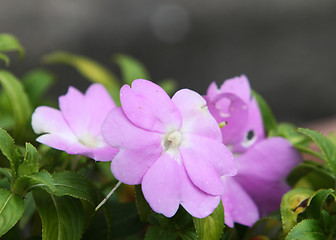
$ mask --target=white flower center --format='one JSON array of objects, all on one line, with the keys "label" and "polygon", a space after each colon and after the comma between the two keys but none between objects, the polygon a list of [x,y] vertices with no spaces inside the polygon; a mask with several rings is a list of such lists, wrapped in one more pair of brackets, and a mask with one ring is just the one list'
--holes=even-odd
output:
[{"label": "white flower center", "polygon": [[170,132],[165,134],[163,138],[163,141],[164,151],[177,151],[180,144],[182,140],[182,134],[180,131],[176,130],[177,131]]},{"label": "white flower center", "polygon": [[100,141],[93,136],[90,132],[86,132],[83,134],[82,135],[79,140],[80,143],[88,147],[93,148],[99,147],[101,145]]}]

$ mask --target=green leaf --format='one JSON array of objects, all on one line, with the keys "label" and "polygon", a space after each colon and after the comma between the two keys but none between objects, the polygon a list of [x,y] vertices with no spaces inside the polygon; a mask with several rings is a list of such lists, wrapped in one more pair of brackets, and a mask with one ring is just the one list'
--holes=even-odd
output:
[{"label": "green leaf", "polygon": [[309,218],[314,218],[318,220],[322,219],[321,213],[322,211],[323,205],[326,200],[334,191],[333,189],[320,189],[312,196],[308,204],[308,206],[305,212],[305,215]]},{"label": "green leaf", "polygon": [[25,175],[18,178],[15,182],[14,186],[15,192],[23,196],[32,189],[39,188],[40,188],[50,193],[54,193],[56,191],[56,187],[54,185],[53,179],[51,175],[51,174],[46,171],[42,170],[42,171],[34,173],[30,175]]},{"label": "green leaf", "polygon": [[50,240],[59,240],[63,239],[72,240],[77,240],[81,238],[82,233],[84,225],[84,215],[82,205],[80,200],[72,198],[67,196],[59,197],[55,196],[43,191],[39,190],[34,190],[33,195],[37,209],[42,221],[42,238]]},{"label": "green leaf", "polygon": [[282,123],[278,125],[276,131],[277,136],[280,136],[285,138],[292,143],[295,147],[300,146],[305,146],[306,144],[310,142],[310,140],[308,137],[297,131],[297,127],[295,125],[287,123]]},{"label": "green leaf", "polygon": [[177,87],[177,82],[175,80],[171,79],[166,79],[160,82],[159,83],[160,86],[165,90],[168,95],[171,95],[176,91]]},{"label": "green leaf", "polygon": [[16,176],[16,174],[18,170],[19,165],[21,161],[21,157],[17,151],[16,147],[15,146],[13,138],[4,130],[2,129],[0,129],[0,149],[3,154],[10,162],[12,172],[12,176],[15,180]]},{"label": "green leaf", "polygon": [[164,240],[173,240],[177,239],[177,233],[170,231],[166,229],[161,228],[157,226],[150,226],[147,231],[145,236],[145,240],[159,240],[157,239]]},{"label": "green leaf", "polygon": [[9,66],[10,60],[5,54],[1,53],[0,54],[0,60],[3,60],[4,61],[6,66],[8,67]]},{"label": "green leaf", "polygon": [[134,79],[145,79],[149,80],[149,75],[144,65],[140,62],[134,58],[128,55],[124,54],[119,54],[115,55],[114,60],[119,67],[120,67],[122,78],[124,82],[125,83],[131,85]]},{"label": "green leaf", "polygon": [[320,163],[319,163],[312,161],[305,161],[305,162],[295,167],[288,176],[287,178],[287,182],[292,186],[298,186],[298,184],[307,184],[312,187],[315,188],[329,188],[334,186],[335,182],[335,176],[333,176],[329,169]]},{"label": "green leaf", "polygon": [[135,187],[135,191],[136,203],[141,222],[146,222],[148,218],[153,211],[144,197],[143,193],[142,192],[141,185],[136,185]]},{"label": "green leaf", "polygon": [[223,232],[224,226],[224,210],[222,202],[220,202],[218,206],[211,215],[208,216],[204,218],[195,218],[194,216],[193,220],[198,238],[200,240],[205,240],[210,239],[215,240],[220,239]]},{"label": "green leaf", "polygon": [[3,235],[15,225],[21,217],[24,211],[24,201],[17,195],[16,195],[5,189],[0,189],[0,237]]},{"label": "green leaf", "polygon": [[309,220],[304,220],[302,221],[293,228],[288,235],[287,234],[286,240],[325,240],[326,238],[325,234],[324,234],[319,221],[314,219],[307,219]]},{"label": "green leaf", "polygon": [[19,42],[13,35],[4,33],[5,34],[0,34],[0,52],[13,51],[17,51],[19,52],[22,57],[24,53],[24,49],[23,48]]},{"label": "green leaf", "polygon": [[1,53],[2,52],[14,51],[18,51],[21,58],[24,54],[24,49],[19,42],[13,35],[4,33],[6,34],[0,34],[0,54],[0,59],[5,61],[6,65],[7,66],[8,66],[10,61],[8,57],[4,54]]},{"label": "green leaf", "polygon": [[22,229],[27,225],[29,221],[32,217],[36,211],[36,206],[31,192],[24,197],[24,199],[25,209],[23,214],[21,218],[20,219],[18,226]]},{"label": "green leaf", "polygon": [[299,131],[300,132],[306,135],[312,139],[319,147],[324,157],[324,159],[327,163],[330,169],[336,177],[336,145],[326,137],[320,133],[316,131],[308,129],[304,129],[300,128]]},{"label": "green leaf", "polygon": [[97,62],[83,56],[68,53],[64,52],[55,52],[44,57],[43,61],[49,64],[53,64],[58,63],[67,64],[73,67],[81,74],[85,77],[92,82],[100,83],[104,85],[111,94],[113,98],[116,103],[120,103],[119,96],[119,91],[121,86],[117,78],[114,74],[104,67]]},{"label": "green leaf", "polygon": [[314,191],[310,189],[302,188],[297,188],[288,192],[283,196],[280,209],[281,213],[283,229],[284,233],[288,233],[296,224],[298,215],[303,212],[306,208],[310,197],[314,194]]},{"label": "green leaf", "polygon": [[262,116],[264,126],[267,133],[269,133],[272,131],[276,131],[277,125],[275,118],[270,108],[264,99],[259,94],[252,90],[252,94],[256,99],[258,103]]},{"label": "green leaf", "polygon": [[65,171],[63,172],[57,172],[53,175],[55,187],[56,187],[56,191],[55,195],[60,196],[69,196],[87,201],[94,205],[97,205],[97,193],[91,182],[86,179],[85,177],[73,172]]},{"label": "green leaf", "polygon": [[8,72],[0,69],[0,82],[10,99],[15,119],[16,133],[24,134],[29,123],[31,118],[32,110],[29,100],[25,92],[21,83],[15,76]]},{"label": "green leaf", "polygon": [[18,171],[18,175],[30,175],[30,174],[38,172],[39,169],[38,156],[39,158],[38,153],[36,149],[32,144],[28,143],[26,143],[26,152],[25,154],[23,163],[19,166]]},{"label": "green leaf", "polygon": [[37,69],[29,72],[22,77],[22,82],[28,96],[32,103],[36,105],[40,104],[39,101],[41,99],[42,95],[46,93],[46,92],[54,82],[54,75],[52,75],[49,71],[41,69]]},{"label": "green leaf", "polygon": [[11,173],[12,175],[11,170],[12,169],[6,168],[0,168],[0,174],[4,175],[10,183],[12,178]]}]

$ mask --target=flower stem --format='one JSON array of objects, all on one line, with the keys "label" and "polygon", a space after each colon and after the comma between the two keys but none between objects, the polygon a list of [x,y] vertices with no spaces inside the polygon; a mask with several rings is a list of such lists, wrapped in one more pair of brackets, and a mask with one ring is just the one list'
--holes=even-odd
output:
[{"label": "flower stem", "polygon": [[117,189],[121,184],[120,180],[110,192],[100,203],[95,209],[95,211],[98,211],[99,208],[104,205],[106,201],[107,201],[110,196],[111,198],[111,196]]}]

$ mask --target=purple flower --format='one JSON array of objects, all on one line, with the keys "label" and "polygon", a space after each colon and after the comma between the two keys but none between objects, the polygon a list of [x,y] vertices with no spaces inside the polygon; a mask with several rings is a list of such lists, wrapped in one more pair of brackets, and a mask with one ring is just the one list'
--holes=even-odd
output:
[{"label": "purple flower", "polygon": [[105,121],[102,128],[104,138],[111,146],[120,149],[112,162],[111,167],[112,172],[119,181],[130,185],[141,184],[144,196],[153,210],[168,217],[174,216],[180,204],[192,215],[199,218],[205,217],[213,212],[220,200],[220,196],[225,192],[226,188],[221,176],[232,176],[236,174],[236,166],[231,152],[221,143],[222,139],[220,129],[216,121],[208,111],[205,100],[198,94],[188,89],[179,90],[171,99],[161,87],[149,81],[140,79],[133,81],[131,89],[127,84],[122,87],[120,93],[121,107],[112,109]]},{"label": "purple flower", "polygon": [[42,143],[54,148],[65,151],[70,154],[78,154],[85,155],[98,161],[110,161],[114,157],[118,150],[108,145],[104,140],[102,136],[101,129],[102,124],[106,116],[111,109],[116,106],[109,94],[101,84],[92,84],[87,90],[85,95],[73,87],[69,87],[67,94],[59,98],[59,102],[60,110],[45,106],[41,106],[36,109],[32,116],[32,127],[36,134],[44,134],[37,138],[38,142]]},{"label": "purple flower", "polygon": [[255,99],[251,94],[250,86],[248,80],[245,76],[241,76],[232,79],[226,80],[219,89],[214,82],[208,88],[206,99],[210,110],[218,123],[226,121],[227,125],[222,130],[224,144],[228,145],[237,156],[238,174],[233,177],[225,177],[228,190],[221,196],[225,211],[225,221],[228,226],[233,227],[234,222],[250,226],[254,224],[259,218],[267,215],[279,208],[283,194],[290,190],[285,180],[291,169],[301,161],[300,155],[288,141],[280,137],[276,137],[266,138],[259,108]]}]

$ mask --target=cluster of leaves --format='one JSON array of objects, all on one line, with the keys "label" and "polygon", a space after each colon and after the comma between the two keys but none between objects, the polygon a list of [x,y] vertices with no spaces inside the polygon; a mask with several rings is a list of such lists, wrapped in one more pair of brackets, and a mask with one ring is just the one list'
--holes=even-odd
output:
[{"label": "cluster of leaves", "polygon": [[[141,239],[152,240],[157,239],[170,240],[177,239],[188,240],[201,239],[208,240],[225,239],[230,240],[249,239],[333,239],[336,235],[336,206],[334,193],[336,170],[336,138],[332,136],[328,138],[317,132],[306,129],[297,130],[295,126],[288,124],[277,124],[270,109],[264,100],[257,93],[253,93],[257,99],[262,112],[264,123],[268,136],[281,136],[289,140],[301,152],[314,159],[305,161],[294,169],[287,179],[293,189],[283,197],[281,209],[267,218],[259,220],[252,228],[236,224],[234,229],[225,227],[223,207],[221,203],[210,216],[202,219],[192,218],[181,206],[174,218],[167,218],[160,214],[153,212],[143,196],[140,186],[121,186],[99,211],[94,210],[98,204],[117,182],[110,172],[109,163],[96,163],[87,157],[70,155],[36,143],[36,136],[31,129],[30,120],[33,109],[40,105],[56,106],[55,102],[45,97],[46,93],[55,81],[55,76],[46,70],[38,69],[29,72],[19,79],[8,71],[0,68],[0,115],[0,238],[5,239],[124,239],[132,240]],[[115,101],[119,104],[119,89],[123,83],[131,84],[135,78],[151,79],[144,66],[132,57],[121,54],[113,56],[113,62],[120,68],[120,75],[115,74],[107,68],[88,58],[64,52],[57,52],[44,57],[43,62],[47,64],[66,64],[72,66],[89,81],[103,84],[108,90]],[[22,57],[24,51],[17,39],[10,34],[0,34],[0,59],[8,66],[11,59],[5,54],[9,51],[18,51]],[[172,93],[176,87],[174,80],[166,79],[159,83],[168,93]],[[315,142],[321,151],[315,151],[310,148],[311,142]]]}]

